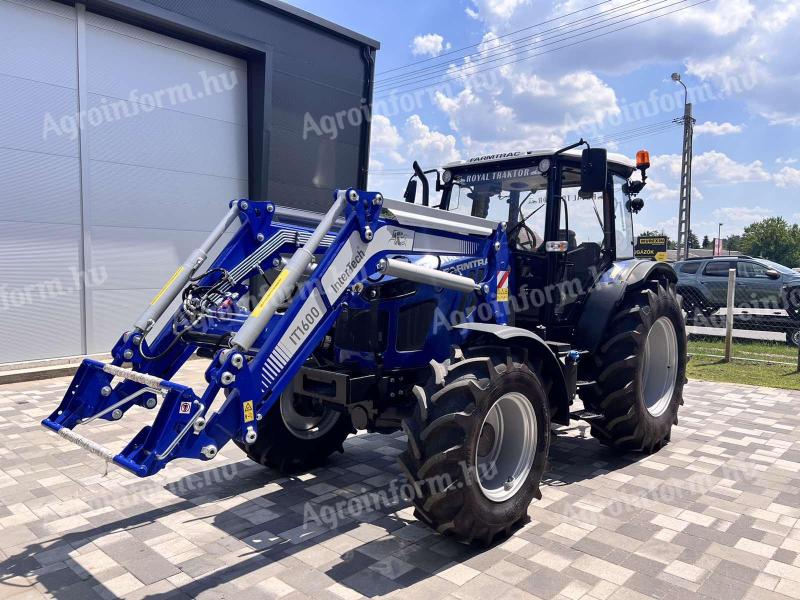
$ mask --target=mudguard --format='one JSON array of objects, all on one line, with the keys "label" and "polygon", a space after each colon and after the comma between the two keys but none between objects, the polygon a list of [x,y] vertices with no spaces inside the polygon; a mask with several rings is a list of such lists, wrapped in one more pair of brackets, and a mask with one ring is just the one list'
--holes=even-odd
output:
[{"label": "mudguard", "polygon": [[607,324],[618,308],[625,295],[642,287],[646,282],[659,277],[664,278],[673,283],[677,282],[677,275],[670,264],[645,260],[632,259],[613,263],[611,267],[602,274],[595,286],[590,292],[586,301],[583,312],[578,322],[577,329],[580,333],[579,341],[581,350],[595,352],[601,340]]},{"label": "mudguard", "polygon": [[551,421],[563,425],[570,425],[570,400],[567,389],[567,385],[561,362],[544,340],[539,336],[528,330],[505,325],[482,323],[465,323],[455,326],[455,328],[493,336],[505,343],[513,342],[526,346],[528,350],[541,358],[545,374],[553,383],[549,396],[551,408]]}]

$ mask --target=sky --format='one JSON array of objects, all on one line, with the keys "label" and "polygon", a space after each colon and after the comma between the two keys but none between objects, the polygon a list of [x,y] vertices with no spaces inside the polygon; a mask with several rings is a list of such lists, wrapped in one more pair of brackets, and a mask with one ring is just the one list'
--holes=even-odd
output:
[{"label": "sky", "polygon": [[486,153],[560,147],[583,138],[633,158],[639,148],[650,150],[652,166],[644,193],[645,207],[636,220],[636,230],[660,230],[675,238],[677,234],[682,128],[670,122],[683,114],[684,90],[669,74],[679,71],[691,94],[696,122],[694,143],[692,229],[699,237],[715,238],[721,221],[723,237],[740,232],[751,222],[778,215],[793,223],[800,219],[800,60],[795,33],[800,25],[799,0],[429,0],[374,0],[291,0],[292,4],[382,42],[377,55],[373,106],[369,188],[390,197],[400,198],[413,160],[428,168]]}]

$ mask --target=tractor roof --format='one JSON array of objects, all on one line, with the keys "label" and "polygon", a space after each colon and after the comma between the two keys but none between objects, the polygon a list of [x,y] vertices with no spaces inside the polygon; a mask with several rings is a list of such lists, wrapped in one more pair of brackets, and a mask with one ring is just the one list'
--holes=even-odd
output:
[{"label": "tractor roof", "polygon": [[[452,169],[480,164],[502,163],[511,160],[525,158],[545,158],[553,156],[559,150],[554,148],[540,150],[516,151],[485,155],[475,157],[462,161],[457,161],[444,165],[444,169]],[[608,163],[621,167],[625,170],[633,170],[637,167],[634,161],[623,154],[608,152]],[[580,159],[582,150],[578,149],[574,149],[561,153],[564,155]]]}]

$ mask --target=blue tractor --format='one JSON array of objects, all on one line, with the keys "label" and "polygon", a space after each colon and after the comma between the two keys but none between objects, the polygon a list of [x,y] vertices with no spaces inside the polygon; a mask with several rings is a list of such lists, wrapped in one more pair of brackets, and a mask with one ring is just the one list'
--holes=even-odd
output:
[{"label": "blue tractor", "polygon": [[[568,425],[571,419],[585,419],[599,442],[621,450],[655,452],[669,440],[685,384],[686,342],[684,319],[674,271],[668,264],[633,259],[633,214],[639,211],[649,157],[641,151],[635,162],[596,148],[577,149],[584,141],[560,150],[505,153],[474,158],[425,173],[416,163],[403,201],[384,199],[380,193],[337,189],[330,209],[313,229],[269,202],[236,200],[211,235],[178,269],[114,347],[110,364],[85,359],[58,407],[42,424],[60,435],[139,476],[151,476],[177,457],[210,461],[231,440],[256,462],[288,473],[318,466],[356,430],[406,433],[408,446],[398,459],[410,485],[417,517],[439,531],[488,544],[523,521],[545,469],[553,424]],[[133,408],[154,411],[154,419],[118,453],[89,440],[81,431],[94,419],[117,421]],[[205,390],[195,391],[170,379],[193,354],[209,359]],[[212,261],[206,256],[234,223],[239,227]],[[584,408],[572,407],[577,396]]]}]

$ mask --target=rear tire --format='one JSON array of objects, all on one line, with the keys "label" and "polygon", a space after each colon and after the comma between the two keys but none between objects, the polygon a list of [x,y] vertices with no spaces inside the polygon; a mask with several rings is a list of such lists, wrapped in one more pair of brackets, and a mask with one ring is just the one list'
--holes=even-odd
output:
[{"label": "rear tire", "polygon": [[607,332],[594,358],[595,384],[583,390],[582,398],[587,408],[603,416],[590,422],[592,435],[602,443],[620,450],[653,452],[658,450],[670,440],[672,424],[677,424],[678,407],[683,404],[683,388],[686,381],[686,333],[680,298],[676,295],[674,285],[653,281],[648,288],[628,297],[607,328]]},{"label": "rear tire", "polygon": [[550,439],[550,421],[547,393],[552,384],[544,379],[540,365],[528,360],[526,350],[515,348],[485,347],[472,349],[466,358],[457,350],[457,358],[441,363],[431,362],[433,373],[425,388],[418,386],[413,390],[419,403],[412,417],[403,421],[403,428],[408,438],[408,447],[399,457],[400,465],[416,492],[413,500],[418,518],[441,533],[446,533],[468,542],[476,541],[489,545],[499,534],[506,536],[526,519],[528,507],[533,498],[541,498],[539,486],[546,463]]},{"label": "rear tire", "polygon": [[286,474],[302,472],[323,464],[334,451],[343,452],[343,442],[351,433],[355,433],[349,415],[324,407],[318,414],[308,411],[306,421],[302,419],[303,414],[293,409],[295,400],[293,392],[287,391],[258,424],[258,437],[253,444],[236,443],[250,459],[266,467],[272,468]]}]

